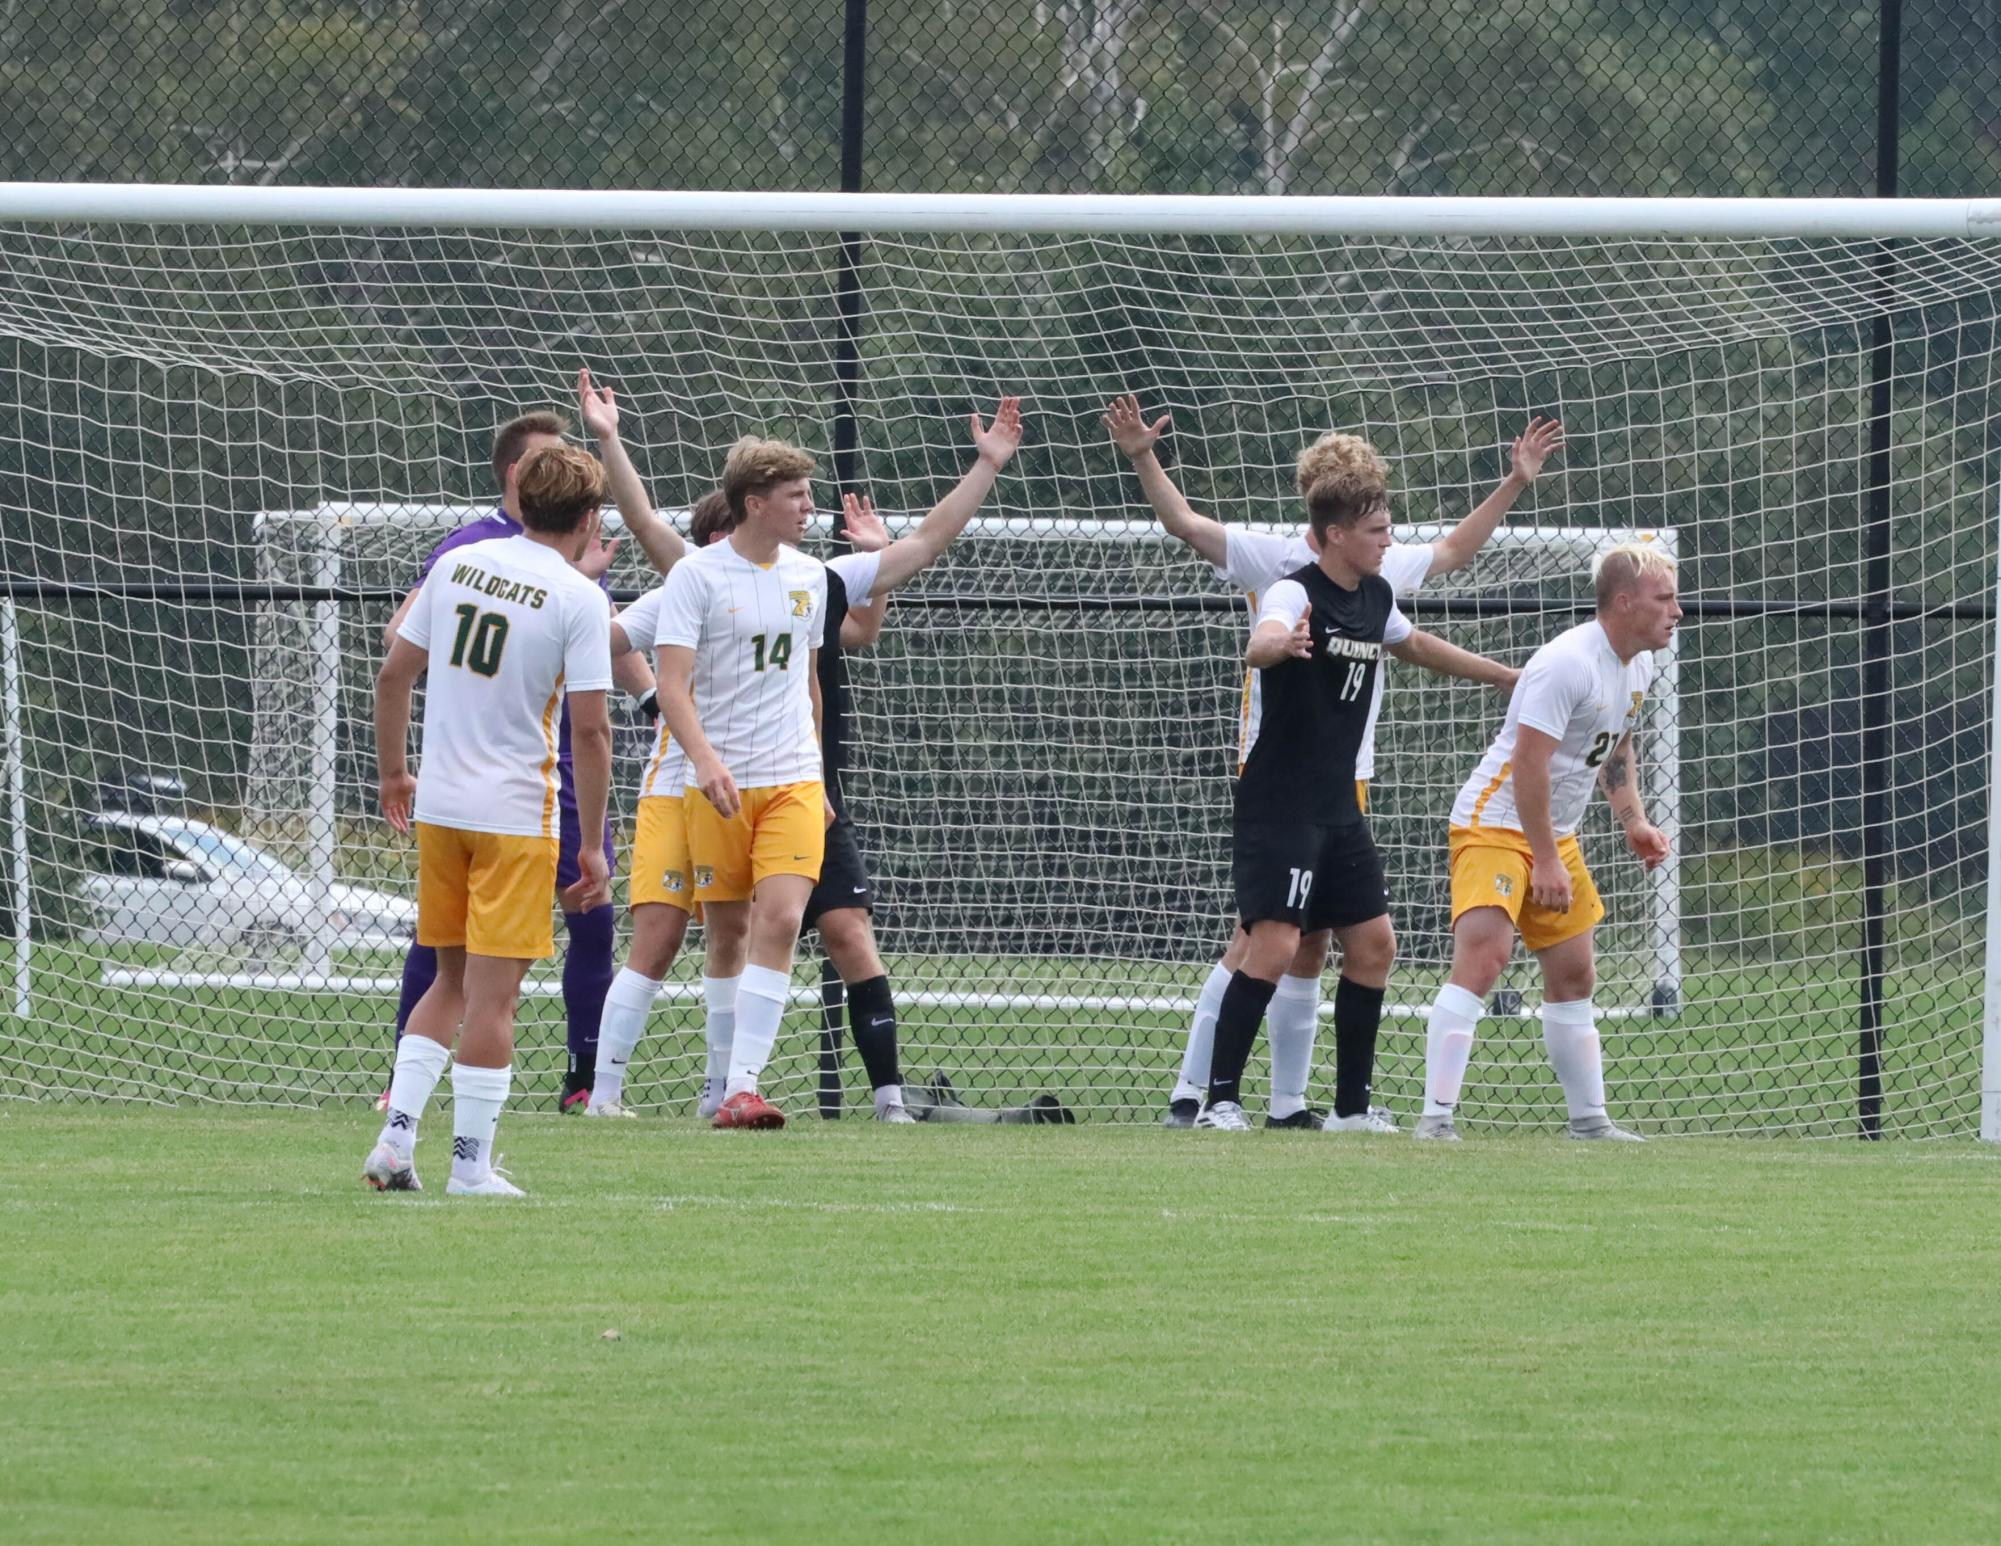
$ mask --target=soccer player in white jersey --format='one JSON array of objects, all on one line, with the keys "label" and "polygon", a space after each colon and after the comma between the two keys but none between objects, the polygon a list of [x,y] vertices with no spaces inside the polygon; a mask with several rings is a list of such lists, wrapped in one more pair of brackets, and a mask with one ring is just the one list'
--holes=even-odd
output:
[{"label": "soccer player in white jersey", "polygon": [[1594,567],[1596,616],[1558,636],[1533,654],[1513,692],[1505,724],[1456,798],[1450,817],[1450,868],[1454,951],[1451,975],[1432,1004],[1427,1043],[1426,1102],[1414,1136],[1457,1141],[1454,1117],[1483,1005],[1509,961],[1517,935],[1538,958],[1544,985],[1544,1046],[1565,1093],[1572,1138],[1639,1141],[1607,1116],[1602,1054],[1591,1001],[1595,982],[1593,931],[1605,912],[1576,838],[1595,784],[1602,784],[1632,853],[1650,870],[1669,856],[1669,838],[1648,821],[1639,788],[1634,737],[1654,670],[1651,652],[1668,647],[1681,614],[1674,561],[1657,546],[1633,542],[1605,552]]},{"label": "soccer player in white jersey", "polygon": [[[1197,513],[1159,462],[1154,446],[1172,424],[1167,414],[1148,424],[1135,397],[1128,394],[1111,402],[1103,421],[1115,444],[1129,459],[1163,528],[1210,563],[1217,576],[1243,589],[1254,621],[1262,599],[1279,580],[1316,560],[1303,529],[1290,535],[1246,530]],[[1280,981],[1268,1014],[1272,1067],[1271,1126],[1381,1133],[1395,1130],[1394,1120],[1378,1107],[1331,1115],[1307,1107],[1306,1095],[1317,1032],[1320,986],[1333,935],[1325,928],[1304,933],[1296,957]],[[1468,566],[1524,492],[1534,485],[1548,456],[1564,445],[1561,421],[1534,417],[1513,444],[1509,475],[1447,535],[1430,544],[1391,543],[1380,570],[1398,601],[1417,591],[1424,582]],[[1192,1128],[1210,1077],[1214,1033],[1223,996],[1245,957],[1250,938],[1239,920],[1224,956],[1212,969],[1198,997],[1180,1072],[1162,1125]],[[1344,473],[1387,475],[1387,466],[1369,443],[1355,436],[1330,432],[1300,453],[1295,477],[1302,500],[1317,481]],[[1374,741],[1387,675],[1387,661],[1377,673],[1355,768],[1358,804],[1367,811],[1367,787],[1373,776]],[[1260,672],[1245,671],[1237,756],[1240,765],[1258,735],[1262,710]],[[1354,1070],[1347,1081],[1351,1088],[1369,1083],[1369,1075]]]},{"label": "soccer player in white jersey", "polygon": [[713,1120],[719,1128],[781,1128],[784,1115],[757,1088],[789,999],[793,956],[805,907],[821,869],[831,809],[826,799],[813,705],[815,658],[825,620],[827,585],[824,565],[797,549],[812,513],[811,456],[782,442],[746,437],[731,448],[721,486],[738,524],[726,540],[693,553],[673,570],[662,589],[658,635],[660,699],[667,731],[685,752],[688,767],[683,806],[695,901],[703,905],[709,974],[737,978],[735,1027],[725,1100]]},{"label": "soccer player in white jersey", "polygon": [[[869,500],[845,495],[846,533],[855,550],[827,562],[828,605],[815,668],[821,699],[822,782],[835,817],[827,832],[822,871],[803,914],[803,928],[819,928],[827,954],[845,984],[855,1044],[871,1081],[876,1119],[891,1123],[914,1121],[902,1104],[893,997],[871,925],[872,882],[838,787],[847,736],[847,679],[841,653],[876,641],[889,594],[937,561],[968,525],[1021,441],[1019,399],[1003,398],[989,427],[976,413],[970,420],[975,464],[912,531],[893,542]],[[632,868],[632,947],[625,967],[610,989],[591,1112],[605,1117],[630,1114],[621,1099],[625,1071],[644,1031],[647,1013],[683,941],[693,902],[682,803],[685,763],[663,725],[642,786]],[[703,977],[707,1066],[699,1113],[712,1118],[724,1101],[733,1046],[737,981],[710,970]],[[633,604],[614,624],[613,645],[652,651],[658,639],[662,586]],[[737,521],[719,489],[697,501],[690,513],[690,539],[698,550],[727,538]]]},{"label": "soccer player in white jersey", "polygon": [[[412,1152],[424,1108],[456,1047],[451,1195],[520,1196],[522,1192],[493,1169],[493,1139],[511,1082],[514,1015],[522,978],[531,962],[554,955],[550,904],[559,856],[558,720],[567,698],[578,807],[584,833],[602,830],[609,788],[612,738],[605,694],[612,682],[608,608],[598,586],[570,566],[595,535],[606,486],[601,464],[581,450],[552,445],[525,457],[518,472],[522,533],[456,549],[427,576],[380,670],[376,706],[380,798],[384,815],[399,832],[415,824],[419,855],[417,939],[438,951],[437,977],[413,1010],[398,1048],[385,1127],[365,1163],[364,1179],[379,1190],[419,1190]],[[610,870],[603,850],[586,841],[578,851],[579,879],[559,896],[567,912],[604,905]],[[411,693],[418,675],[428,675],[418,775],[406,767]]]}]

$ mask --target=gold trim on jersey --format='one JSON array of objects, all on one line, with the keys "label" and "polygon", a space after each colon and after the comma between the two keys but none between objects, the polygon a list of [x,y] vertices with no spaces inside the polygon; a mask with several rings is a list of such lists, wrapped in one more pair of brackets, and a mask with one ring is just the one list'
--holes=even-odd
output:
[{"label": "gold trim on jersey", "polygon": [[542,717],[542,734],[548,754],[539,772],[545,784],[545,801],[542,821],[543,837],[556,835],[554,815],[559,797],[559,782],[555,771],[559,760],[559,732],[556,725],[558,711],[563,699],[563,677],[559,675]]},{"label": "gold trim on jersey", "polygon": [[1500,770],[1476,799],[1470,817],[1470,827],[1479,827],[1481,814],[1491,799],[1508,779],[1512,766],[1511,761],[1505,761]]}]

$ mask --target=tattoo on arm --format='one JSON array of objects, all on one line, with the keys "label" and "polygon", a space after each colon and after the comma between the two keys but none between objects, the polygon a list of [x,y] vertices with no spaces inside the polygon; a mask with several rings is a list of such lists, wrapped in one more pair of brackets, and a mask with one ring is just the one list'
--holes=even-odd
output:
[{"label": "tattoo on arm", "polygon": [[1616,755],[1608,761],[1603,774],[1605,786],[1608,794],[1614,794],[1623,789],[1630,783],[1632,770],[1630,750]]}]

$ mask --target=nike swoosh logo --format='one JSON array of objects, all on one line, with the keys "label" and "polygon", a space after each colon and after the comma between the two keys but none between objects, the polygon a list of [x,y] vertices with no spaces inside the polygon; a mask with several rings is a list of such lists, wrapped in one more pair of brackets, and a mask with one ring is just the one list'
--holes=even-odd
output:
[{"label": "nike swoosh logo", "polygon": [[856,894],[861,894],[867,890],[867,886],[853,886],[852,891]]}]

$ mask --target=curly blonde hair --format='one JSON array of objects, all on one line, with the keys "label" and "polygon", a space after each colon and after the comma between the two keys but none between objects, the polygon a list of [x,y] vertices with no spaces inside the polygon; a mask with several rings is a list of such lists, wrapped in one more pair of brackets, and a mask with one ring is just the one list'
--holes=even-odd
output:
[{"label": "curly blonde hair", "polygon": [[751,495],[761,495],[780,484],[811,476],[817,465],[810,454],[785,442],[746,435],[738,440],[728,453],[721,481],[721,488],[733,516],[740,522],[745,514],[745,499]]},{"label": "curly blonde hair", "polygon": [[1297,460],[1297,490],[1302,497],[1308,497],[1315,485],[1329,478],[1339,476],[1370,476],[1387,487],[1390,469],[1386,461],[1368,441],[1359,436],[1340,432],[1329,432],[1301,451]]}]

